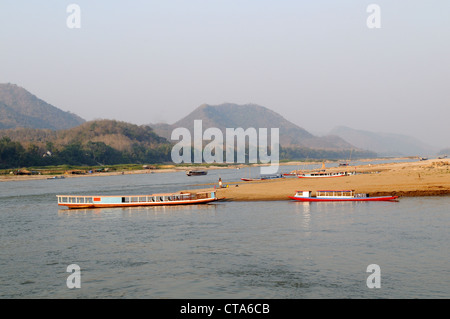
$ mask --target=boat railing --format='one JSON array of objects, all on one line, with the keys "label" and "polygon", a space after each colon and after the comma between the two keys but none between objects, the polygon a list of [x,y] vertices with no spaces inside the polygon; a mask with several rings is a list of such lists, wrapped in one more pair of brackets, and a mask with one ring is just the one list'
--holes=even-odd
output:
[{"label": "boat railing", "polygon": [[342,190],[338,190],[332,191],[334,190],[330,190],[328,191],[317,191],[316,193],[316,197],[324,197],[322,198],[331,197],[341,197],[345,198],[352,197],[354,196],[354,192],[350,190],[346,190],[340,191]]},{"label": "boat railing", "polygon": [[143,203],[156,202],[179,201],[183,201],[200,199],[215,198],[215,191],[194,193],[189,193],[160,194],[145,195],[135,196],[131,195],[127,196],[94,196],[72,195],[57,195],[58,203],[63,204],[92,204],[96,202],[101,202],[103,197],[107,198],[116,197],[120,202],[125,203]]}]

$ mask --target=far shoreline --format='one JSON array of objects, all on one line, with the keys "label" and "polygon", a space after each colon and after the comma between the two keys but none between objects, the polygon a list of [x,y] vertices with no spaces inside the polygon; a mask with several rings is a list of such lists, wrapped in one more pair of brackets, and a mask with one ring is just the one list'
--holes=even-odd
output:
[{"label": "far shoreline", "polygon": [[[272,201],[289,200],[288,196],[292,196],[297,190],[307,190],[314,191],[324,189],[332,189],[336,190],[351,189],[359,193],[366,193],[370,196],[384,196],[395,195],[401,197],[438,196],[450,195],[450,159],[433,159],[422,161],[409,161],[391,162],[387,159],[357,160],[361,162],[373,162],[368,164],[353,165],[341,167],[327,167],[326,170],[331,172],[342,171],[354,172],[356,175],[335,178],[300,179],[295,176],[280,179],[246,182],[239,180],[222,181],[224,187],[220,188],[218,182],[191,185],[202,188],[178,190],[194,193],[207,190],[216,189],[217,197],[230,201]],[[1,182],[47,179],[53,176],[64,176],[68,178],[95,176],[108,176],[142,174],[153,174],[175,172],[197,169],[213,170],[218,169],[232,169],[262,166],[263,165],[241,165],[229,167],[217,166],[173,166],[156,169],[148,169],[124,171],[106,172],[78,175],[46,175],[0,176]],[[298,162],[279,163],[280,166],[287,166],[320,164],[324,161]],[[392,161],[407,160],[412,158],[391,158]],[[372,163],[377,161],[388,161],[381,163]]]},{"label": "far shoreline", "polygon": [[[267,164],[237,164],[228,166],[212,165],[186,166],[177,166],[177,164],[165,164],[160,166],[167,168],[145,169],[130,169],[112,171],[77,174],[71,174],[64,172],[67,170],[60,170],[58,171],[54,169],[55,173],[26,175],[0,174],[0,182],[35,180],[44,180],[62,176],[65,178],[71,178],[97,176],[110,176],[138,174],[168,173],[192,170],[205,170],[228,169],[238,169],[252,167],[258,167],[267,166]],[[334,163],[340,162],[337,160],[312,160],[310,161],[296,161],[282,162],[277,165],[282,166],[293,166],[297,165],[302,166]],[[391,158],[371,158],[354,160],[353,162],[359,161],[360,162],[395,160],[403,160],[414,159],[411,157],[395,157]],[[42,172],[49,171],[45,167],[36,169],[37,171]],[[15,169],[8,169],[12,172],[18,170],[17,168]],[[309,170],[304,168],[303,168],[300,170]],[[349,169],[344,167],[343,169]]]}]

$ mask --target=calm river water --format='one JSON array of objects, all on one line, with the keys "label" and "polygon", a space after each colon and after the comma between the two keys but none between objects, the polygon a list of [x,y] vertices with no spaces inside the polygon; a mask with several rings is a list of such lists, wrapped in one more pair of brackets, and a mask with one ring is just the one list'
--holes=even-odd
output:
[{"label": "calm river water", "polygon": [[[260,202],[222,202],[200,206],[145,208],[70,210],[59,208],[56,203],[56,194],[147,194],[191,188],[204,188],[201,184],[217,182],[219,175],[226,183],[237,182],[245,170],[211,170],[207,176],[187,177],[184,172],[172,173],[70,178],[62,180],[41,180],[0,183],[0,298],[277,298],[450,298],[450,197],[401,198],[399,202],[335,203],[304,203],[288,201]],[[69,273],[66,266],[77,264],[81,269],[81,288],[69,289],[66,284]],[[372,274],[366,271],[372,263],[380,266],[381,287],[369,289],[365,281]]]}]

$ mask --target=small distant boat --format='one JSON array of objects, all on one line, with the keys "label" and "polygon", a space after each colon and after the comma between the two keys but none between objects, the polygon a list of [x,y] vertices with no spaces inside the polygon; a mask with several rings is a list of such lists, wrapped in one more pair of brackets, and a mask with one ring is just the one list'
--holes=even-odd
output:
[{"label": "small distant boat", "polygon": [[422,161],[428,160],[428,158],[426,157],[419,157],[419,160]]},{"label": "small distant boat", "polygon": [[73,195],[57,195],[58,206],[65,206],[69,208],[100,208],[123,207],[152,206],[166,206],[179,205],[202,204],[213,202],[219,200],[216,196],[216,191],[211,191],[201,192],[194,194],[186,192],[145,195],[132,195],[110,196],[95,196]]},{"label": "small distant boat", "polygon": [[352,175],[351,173],[345,172],[322,172],[318,171],[320,172],[316,172],[301,174],[298,175],[298,178],[323,178],[336,177],[340,177]]},{"label": "small distant boat", "polygon": [[257,181],[273,179],[284,178],[283,174],[275,174],[273,175],[261,175],[261,177],[259,178],[241,178],[241,180],[246,181]]},{"label": "small distant boat", "polygon": [[447,158],[447,155],[444,155],[436,157],[439,159],[443,159]]},{"label": "small distant boat", "polygon": [[189,170],[191,171],[187,171],[186,174],[188,176],[196,176],[207,175],[207,171],[195,170]]},{"label": "small distant boat", "polygon": [[66,179],[65,178],[64,176],[54,176],[46,179],[49,180],[62,179]]},{"label": "small distant boat", "polygon": [[316,196],[312,196],[310,191],[296,191],[296,194],[293,196],[287,196],[294,200],[306,202],[324,202],[347,201],[390,201],[394,200],[398,198],[398,196],[387,196],[371,197],[367,194],[361,193],[356,193],[352,190],[321,190],[316,192]]},{"label": "small distant boat", "polygon": [[289,173],[283,173],[283,176],[296,176],[299,174],[291,172]]}]

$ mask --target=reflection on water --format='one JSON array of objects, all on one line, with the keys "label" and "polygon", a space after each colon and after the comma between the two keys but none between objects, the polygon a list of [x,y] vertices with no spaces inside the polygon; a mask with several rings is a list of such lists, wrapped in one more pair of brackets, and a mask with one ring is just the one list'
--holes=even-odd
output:
[{"label": "reflection on water", "polygon": [[204,204],[202,205],[178,205],[156,206],[144,206],[128,207],[106,208],[92,208],[70,209],[58,209],[58,215],[72,216],[87,215],[96,215],[98,216],[102,214],[109,215],[125,216],[126,215],[130,216],[134,214],[144,214],[167,213],[172,213],[178,211],[187,212],[210,211],[215,211],[217,206],[214,204]]},{"label": "reflection on water", "polygon": [[311,218],[311,204],[313,203],[307,202],[293,202],[293,203],[296,207],[296,212],[302,215],[303,219],[302,220],[302,227],[305,231],[309,231]]}]

